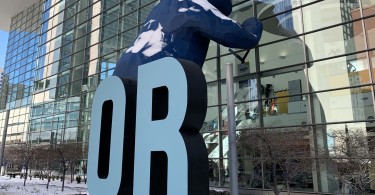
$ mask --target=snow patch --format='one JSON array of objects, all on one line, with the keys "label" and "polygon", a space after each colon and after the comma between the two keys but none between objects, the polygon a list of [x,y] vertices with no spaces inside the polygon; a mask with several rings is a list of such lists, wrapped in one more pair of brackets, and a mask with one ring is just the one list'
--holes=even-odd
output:
[{"label": "snow patch", "polygon": [[67,177],[65,180],[65,184],[64,191],[61,191],[62,181],[59,180],[51,181],[50,180],[49,189],[46,189],[47,181],[46,179],[40,181],[39,178],[32,178],[32,180],[27,179],[25,187],[23,184],[24,180],[18,177],[10,179],[8,176],[0,176],[0,195],[49,195],[54,194],[61,195],[84,194],[88,195],[87,185],[83,183],[77,184],[75,180],[73,183],[70,183],[70,178]]}]

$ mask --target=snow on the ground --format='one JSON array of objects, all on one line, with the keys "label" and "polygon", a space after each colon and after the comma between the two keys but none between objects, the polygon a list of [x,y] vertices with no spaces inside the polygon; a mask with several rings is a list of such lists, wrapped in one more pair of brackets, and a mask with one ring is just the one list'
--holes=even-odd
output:
[{"label": "snow on the ground", "polygon": [[47,179],[39,180],[39,178],[32,178],[32,180],[28,179],[24,188],[23,183],[24,180],[18,177],[10,179],[9,176],[0,176],[0,195],[55,195],[53,194],[62,195],[71,195],[84,194],[88,194],[87,189],[87,185],[83,183],[77,184],[75,180],[71,184],[70,178],[66,177],[64,191],[61,191],[62,187],[62,181],[51,181],[49,185],[49,189],[46,189],[47,183]]}]

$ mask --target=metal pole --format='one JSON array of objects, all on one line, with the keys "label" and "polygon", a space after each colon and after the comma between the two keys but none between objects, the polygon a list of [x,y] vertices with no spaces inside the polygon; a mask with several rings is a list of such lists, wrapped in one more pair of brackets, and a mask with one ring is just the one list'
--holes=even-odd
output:
[{"label": "metal pole", "polygon": [[238,172],[236,142],[236,134],[235,115],[234,110],[235,112],[234,103],[234,99],[233,78],[233,67],[232,63],[228,63],[226,64],[227,70],[226,76],[227,92],[227,113],[228,123],[229,145],[229,151],[230,159],[229,157],[230,179],[230,189],[231,195],[238,195]]},{"label": "metal pole", "polygon": [[0,172],[2,171],[3,163],[4,154],[6,138],[8,125],[9,117],[10,110],[7,110],[6,113],[5,123],[4,126],[2,140],[1,144],[0,157]]}]

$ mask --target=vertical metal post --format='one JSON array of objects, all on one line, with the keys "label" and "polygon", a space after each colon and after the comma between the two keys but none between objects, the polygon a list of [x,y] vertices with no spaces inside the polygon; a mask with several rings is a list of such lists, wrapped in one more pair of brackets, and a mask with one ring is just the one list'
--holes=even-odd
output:
[{"label": "vertical metal post", "polygon": [[230,179],[230,189],[231,195],[238,195],[238,164],[237,160],[236,139],[236,131],[234,107],[234,99],[233,78],[233,64],[229,63],[226,64],[227,72],[226,76],[227,92],[227,112],[228,124],[229,146],[229,151],[230,159],[229,157]]},{"label": "vertical metal post", "polygon": [[5,147],[6,138],[8,125],[10,110],[7,110],[6,113],[5,123],[4,126],[2,139],[0,153],[0,172],[2,171],[4,155]]}]

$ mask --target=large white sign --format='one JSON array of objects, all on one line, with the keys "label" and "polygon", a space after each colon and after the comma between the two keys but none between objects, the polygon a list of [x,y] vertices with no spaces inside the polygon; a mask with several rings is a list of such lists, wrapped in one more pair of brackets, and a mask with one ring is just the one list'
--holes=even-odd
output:
[{"label": "large white sign", "polygon": [[138,70],[138,82],[118,77],[111,77],[101,82],[95,94],[92,109],[88,164],[88,188],[91,195],[115,194],[154,195],[205,195],[209,193],[208,182],[208,160],[206,147],[199,131],[205,118],[207,102],[206,82],[199,66],[191,62],[169,58],[165,58],[140,66]]}]

